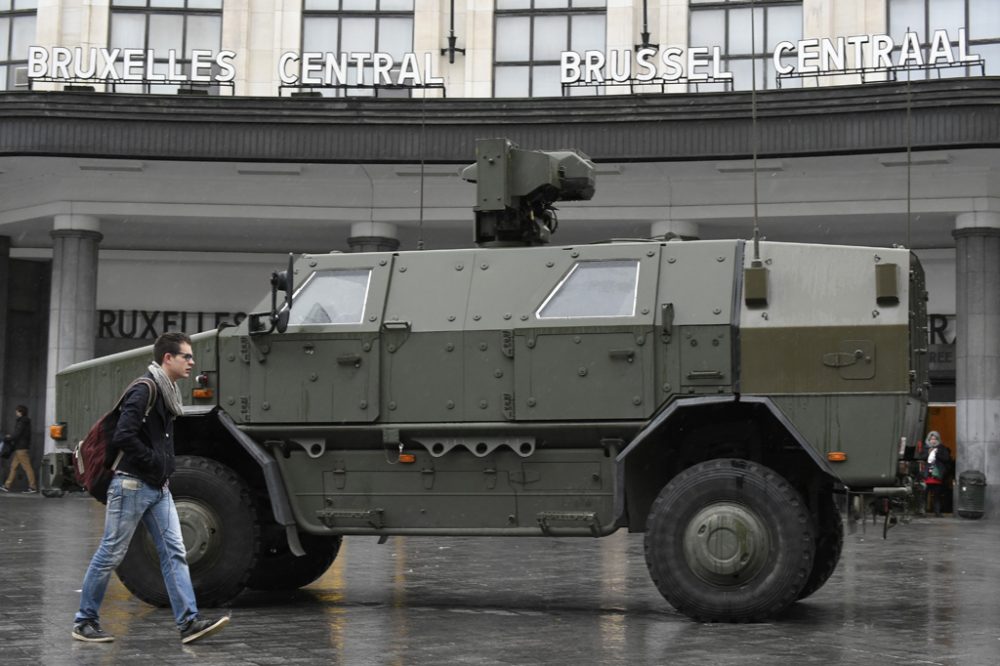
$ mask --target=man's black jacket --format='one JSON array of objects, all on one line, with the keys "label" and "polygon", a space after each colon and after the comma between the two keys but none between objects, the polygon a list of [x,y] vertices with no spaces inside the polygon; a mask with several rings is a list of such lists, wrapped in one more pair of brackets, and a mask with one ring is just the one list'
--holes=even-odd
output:
[{"label": "man's black jacket", "polygon": [[[109,466],[113,462],[119,450],[124,451],[124,455],[116,470],[136,476],[154,487],[162,487],[175,469],[173,437],[174,415],[170,412],[160,391],[158,391],[152,408],[144,422],[144,414],[148,403],[149,387],[144,383],[139,383],[128,391],[122,404],[120,417],[107,454]],[[148,371],[144,376],[152,380],[152,374]]]},{"label": "man's black jacket", "polygon": [[21,416],[16,419],[12,440],[13,450],[24,450],[30,448],[30,441],[31,425],[30,418],[26,416]]}]

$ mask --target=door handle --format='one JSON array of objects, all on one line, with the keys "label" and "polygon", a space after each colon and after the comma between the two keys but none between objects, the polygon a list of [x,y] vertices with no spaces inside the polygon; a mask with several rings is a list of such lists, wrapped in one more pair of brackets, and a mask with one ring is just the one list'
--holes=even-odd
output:
[{"label": "door handle", "polygon": [[347,366],[360,367],[361,362],[361,358],[360,354],[346,354],[337,356],[337,364],[343,366]]},{"label": "door handle", "polygon": [[634,361],[635,349],[613,349],[609,351],[609,356],[615,360],[624,360],[630,364]]}]

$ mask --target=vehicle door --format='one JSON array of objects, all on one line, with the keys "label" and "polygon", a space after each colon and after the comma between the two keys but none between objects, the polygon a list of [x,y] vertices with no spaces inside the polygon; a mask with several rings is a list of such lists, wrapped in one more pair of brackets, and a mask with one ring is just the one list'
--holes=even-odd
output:
[{"label": "vehicle door", "polygon": [[534,294],[531,314],[516,328],[514,348],[515,379],[515,412],[517,420],[588,420],[648,418],[655,407],[655,347],[653,335],[660,244],[624,243],[577,247],[551,252],[543,259],[550,268],[550,279]]},{"label": "vehicle door", "polygon": [[336,254],[306,258],[307,265],[296,267],[296,280],[302,282],[295,291],[286,332],[252,337],[247,410],[251,421],[259,423],[277,422],[328,423],[373,422],[379,415],[379,331],[393,258],[391,254],[366,253],[356,255]]}]

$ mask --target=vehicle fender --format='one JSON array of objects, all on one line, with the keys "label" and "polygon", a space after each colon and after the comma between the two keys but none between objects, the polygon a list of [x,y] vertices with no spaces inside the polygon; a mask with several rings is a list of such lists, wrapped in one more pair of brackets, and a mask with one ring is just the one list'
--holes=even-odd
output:
[{"label": "vehicle fender", "polygon": [[288,498],[287,492],[276,461],[251,438],[239,428],[227,413],[217,409],[216,414],[220,423],[233,438],[261,468],[264,477],[273,514],[277,523],[284,527],[291,552],[301,557],[305,552],[299,540],[297,525]]},{"label": "vehicle fender", "polygon": [[820,470],[834,479],[838,478],[826,460],[811,446],[782,411],[767,396],[704,396],[680,398],[671,402],[662,408],[628,444],[615,458],[620,467],[627,457],[653,435],[681,410],[702,407],[708,405],[730,403],[759,404],[768,410],[817,466]]}]

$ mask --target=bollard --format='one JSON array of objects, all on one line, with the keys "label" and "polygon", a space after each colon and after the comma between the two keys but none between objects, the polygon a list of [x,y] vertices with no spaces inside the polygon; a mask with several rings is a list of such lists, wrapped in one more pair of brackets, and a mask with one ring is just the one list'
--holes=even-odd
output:
[{"label": "bollard", "polygon": [[959,476],[959,487],[957,512],[960,517],[971,519],[979,519],[984,515],[985,497],[985,476],[982,472],[975,470],[963,471]]}]

